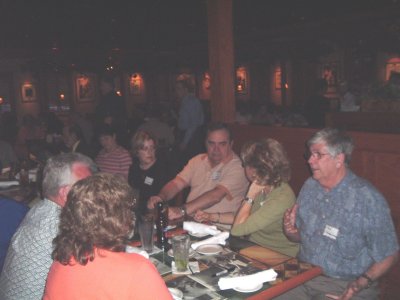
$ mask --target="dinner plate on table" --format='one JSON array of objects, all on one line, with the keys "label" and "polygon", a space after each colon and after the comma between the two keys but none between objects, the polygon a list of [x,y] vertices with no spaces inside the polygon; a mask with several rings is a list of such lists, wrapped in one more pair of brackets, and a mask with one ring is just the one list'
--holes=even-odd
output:
[{"label": "dinner plate on table", "polygon": [[260,284],[248,286],[249,287],[243,286],[232,288],[236,291],[243,293],[251,293],[257,291],[261,289],[263,285],[261,282]]},{"label": "dinner plate on table", "polygon": [[196,251],[201,254],[206,255],[214,255],[219,253],[223,251],[223,247],[219,245],[215,244],[205,244],[196,248]]},{"label": "dinner plate on table", "polygon": [[200,238],[205,237],[209,235],[208,233],[204,233],[192,232],[189,231],[189,233],[188,231],[189,235],[194,236],[192,237]]}]

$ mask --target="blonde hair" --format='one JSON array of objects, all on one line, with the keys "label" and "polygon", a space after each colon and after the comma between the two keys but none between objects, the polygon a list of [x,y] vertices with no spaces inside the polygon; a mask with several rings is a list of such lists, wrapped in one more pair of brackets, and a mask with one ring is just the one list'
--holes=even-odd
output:
[{"label": "blonde hair", "polygon": [[269,138],[262,139],[248,142],[242,147],[241,154],[241,158],[244,166],[247,166],[255,169],[256,173],[256,178],[259,183],[263,185],[267,184],[275,187],[280,185],[283,182],[287,182],[290,180],[291,170],[289,161],[286,152],[281,144],[276,140]]}]

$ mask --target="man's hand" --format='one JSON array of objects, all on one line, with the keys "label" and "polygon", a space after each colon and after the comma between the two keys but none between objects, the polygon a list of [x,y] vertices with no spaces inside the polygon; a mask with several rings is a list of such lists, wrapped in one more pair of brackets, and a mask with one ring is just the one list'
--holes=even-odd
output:
[{"label": "man's hand", "polygon": [[179,207],[169,207],[168,210],[168,216],[169,220],[173,220],[178,219],[184,216],[182,214],[182,209]]},{"label": "man's hand", "polygon": [[361,280],[365,280],[360,278],[351,282],[350,282],[347,288],[344,292],[340,297],[339,299],[342,300],[348,300],[352,298],[352,297],[363,289],[367,287],[368,283],[365,279],[366,283],[361,283]]},{"label": "man's hand", "polygon": [[298,206],[298,204],[296,204],[292,206],[292,208],[286,210],[283,221],[284,227],[284,232],[287,237],[292,241],[299,241],[300,239],[299,233],[295,223]]},{"label": "man's hand", "polygon": [[211,221],[210,216],[211,218],[211,214],[208,213],[201,210],[200,210],[196,211],[196,212],[194,216],[195,221],[200,222],[202,222]]},{"label": "man's hand", "polygon": [[159,202],[163,202],[162,198],[158,196],[151,196],[148,201],[147,206],[148,209],[154,209],[156,204],[157,203]]},{"label": "man's hand", "polygon": [[360,291],[368,286],[368,282],[367,280],[362,278],[358,278],[358,279],[351,282],[349,284],[345,291],[344,291],[342,295],[338,295],[326,294],[326,297],[337,300],[348,300],[350,299]]}]

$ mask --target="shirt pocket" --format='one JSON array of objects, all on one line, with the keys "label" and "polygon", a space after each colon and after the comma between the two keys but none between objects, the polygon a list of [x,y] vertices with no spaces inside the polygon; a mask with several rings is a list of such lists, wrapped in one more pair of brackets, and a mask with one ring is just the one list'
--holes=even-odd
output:
[{"label": "shirt pocket", "polygon": [[339,234],[336,241],[336,250],[338,255],[347,260],[353,260],[361,254],[362,250],[365,246],[365,244],[361,234],[360,234],[355,230],[350,229],[347,231],[342,229]]}]

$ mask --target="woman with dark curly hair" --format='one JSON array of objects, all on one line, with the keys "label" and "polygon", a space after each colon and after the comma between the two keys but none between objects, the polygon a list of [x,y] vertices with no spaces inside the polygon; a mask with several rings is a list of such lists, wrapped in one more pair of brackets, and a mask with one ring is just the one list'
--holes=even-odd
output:
[{"label": "woman with dark curly hair", "polygon": [[288,183],[291,171],[290,164],[285,151],[282,145],[274,139],[267,138],[246,143],[242,148],[241,157],[245,170],[246,176],[251,183],[246,196],[235,217],[231,214],[208,214],[203,212],[199,212],[194,216],[198,221],[208,220],[221,223],[233,223],[231,234],[235,236],[249,236],[249,240],[290,256],[296,256],[298,249],[298,245],[288,240],[283,232],[283,227],[282,223],[284,212],[295,203],[295,195]]},{"label": "woman with dark curly hair", "polygon": [[[48,275],[45,291],[44,299],[172,299],[170,294],[164,282],[151,262],[138,254],[124,252],[130,234],[134,228],[134,217],[132,213],[132,208],[134,204],[133,192],[126,181],[115,175],[100,173],[79,181],[73,186],[68,195],[67,202],[61,213],[59,229],[59,233],[53,242],[55,248],[52,254],[54,261]],[[148,289],[148,282],[152,282],[152,287]]]}]

